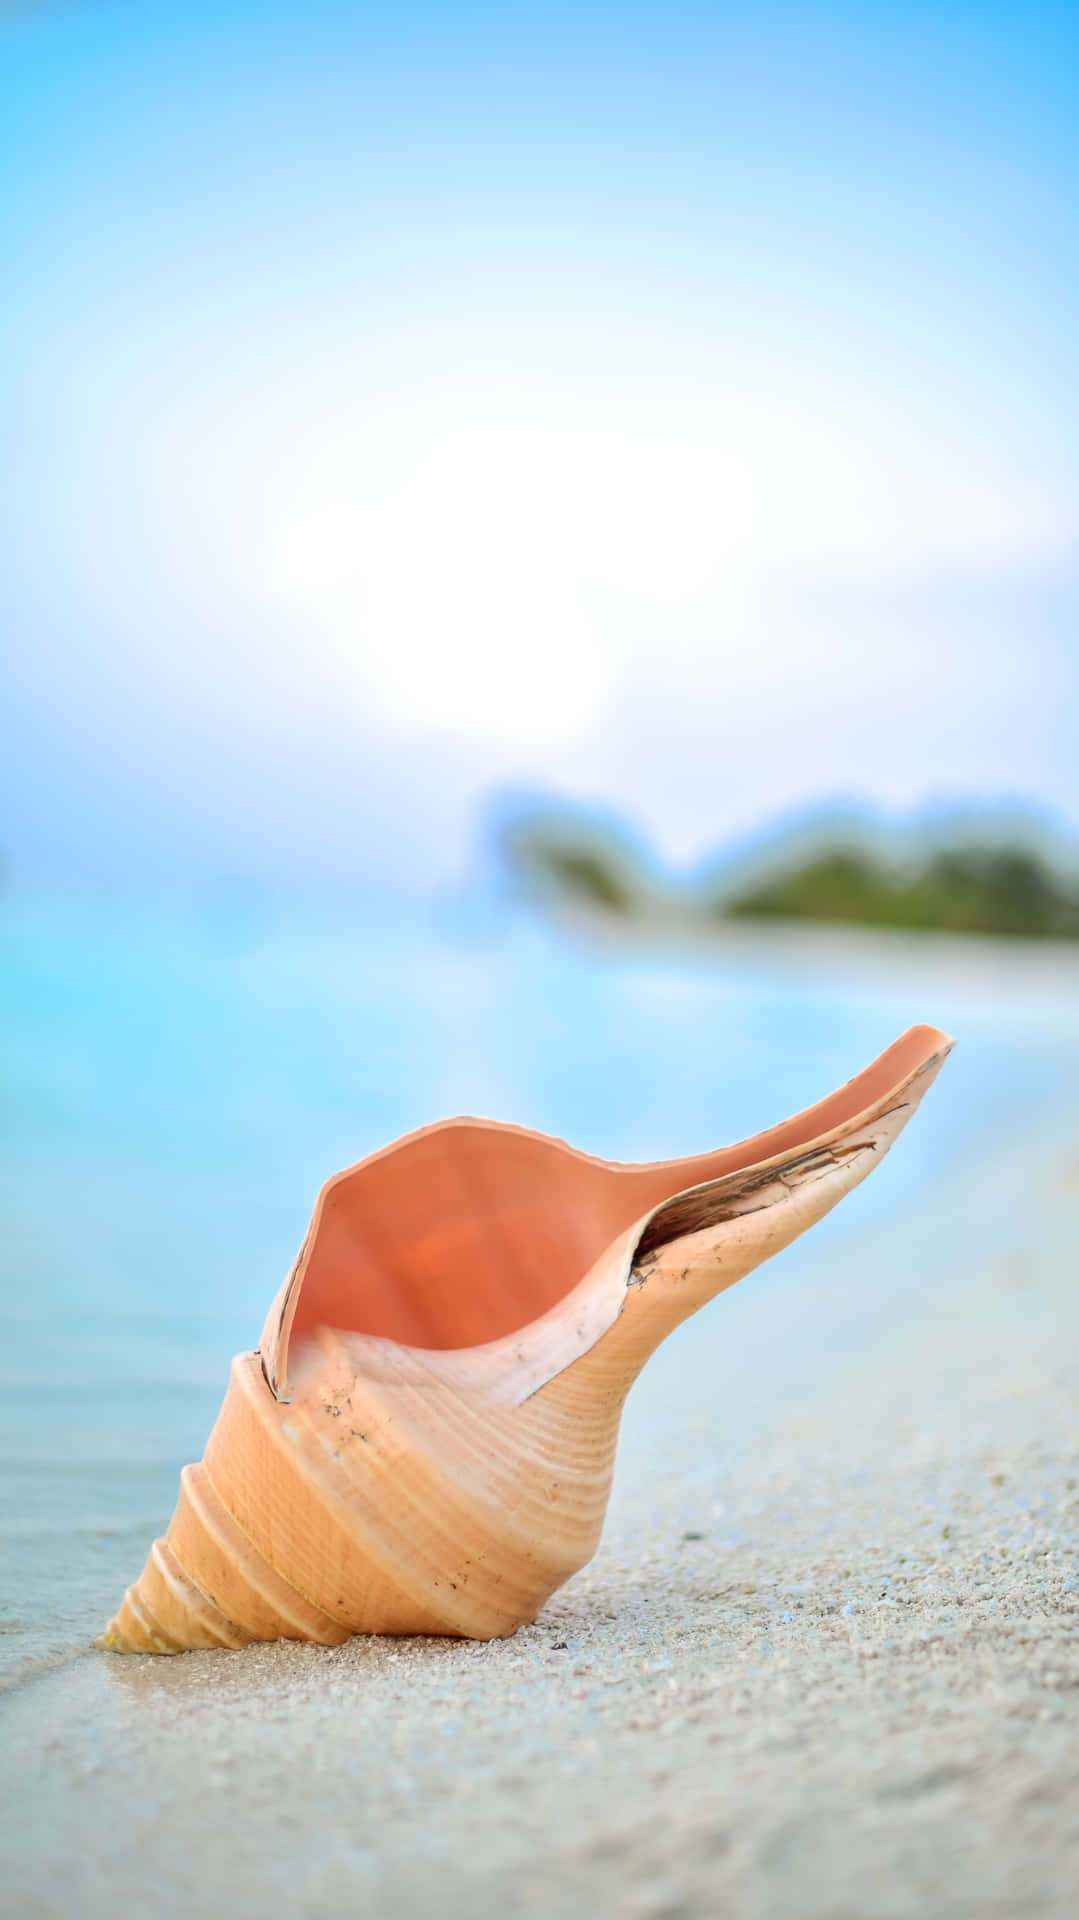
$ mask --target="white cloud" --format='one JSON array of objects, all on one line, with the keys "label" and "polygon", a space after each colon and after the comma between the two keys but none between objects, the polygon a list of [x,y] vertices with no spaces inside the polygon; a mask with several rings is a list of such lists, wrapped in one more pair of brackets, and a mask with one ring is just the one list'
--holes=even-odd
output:
[{"label": "white cloud", "polygon": [[592,718],[625,664],[618,630],[597,600],[596,588],[676,604],[711,587],[724,551],[745,535],[744,513],[720,463],[708,449],[647,437],[523,426],[470,429],[447,435],[428,448],[399,488],[375,500],[333,501],[294,514],[279,538],[272,569],[273,584],[353,662],[395,724],[513,740],[528,745],[575,737]]},{"label": "white cloud", "polygon": [[[1067,532],[1060,514],[1018,483],[1009,489],[954,452],[927,463],[925,448],[893,446],[809,416],[730,420],[727,440],[587,427],[506,423],[449,430],[426,447],[390,489],[370,484],[355,497],[330,491],[290,510],[272,543],[270,582],[307,628],[344,659],[393,731],[451,734],[531,751],[578,740],[596,724],[611,696],[642,671],[693,662],[698,674],[726,672],[724,640],[702,648],[702,631],[729,638],[745,626],[745,608],[769,603],[779,580],[789,588],[899,582],[950,570],[994,573],[1064,545]],[[788,606],[780,642],[793,655],[812,640],[812,619],[802,644]]]}]

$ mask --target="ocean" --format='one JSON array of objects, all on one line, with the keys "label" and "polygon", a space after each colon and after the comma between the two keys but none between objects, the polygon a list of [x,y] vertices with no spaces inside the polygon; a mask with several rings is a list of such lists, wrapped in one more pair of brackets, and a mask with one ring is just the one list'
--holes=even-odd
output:
[{"label": "ocean", "polygon": [[[960,1046],[885,1165],[809,1236],[675,1336],[654,1365],[717,1376],[714,1423],[693,1444],[736,1455],[776,1399],[867,1336],[876,1299],[932,1283],[932,1265],[957,1246],[1006,1256],[1012,1208],[999,1174],[1009,1156],[1079,1137],[1079,954],[1061,948],[815,932],[737,933],[713,947],[675,954],[585,944],[517,919],[473,929],[367,922],[358,914],[283,916],[257,925],[154,909],[6,898],[0,918],[3,1281],[0,1296],[0,1679],[13,1683],[90,1646],[169,1518],[181,1464],[199,1456],[222,1397],[232,1353],[256,1344],[267,1307],[298,1247],[323,1179],[410,1128],[459,1112],[516,1121],[612,1159],[647,1160],[694,1152],[751,1134],[831,1091],[915,1021],[951,1030]],[[620,1474],[647,1472],[647,1419],[635,1416],[632,1398]],[[826,1282],[861,1262],[865,1285]]]}]

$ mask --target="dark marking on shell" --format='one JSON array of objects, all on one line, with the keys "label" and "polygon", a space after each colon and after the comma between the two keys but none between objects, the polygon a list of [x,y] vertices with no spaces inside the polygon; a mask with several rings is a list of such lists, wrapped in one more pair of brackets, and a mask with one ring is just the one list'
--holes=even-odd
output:
[{"label": "dark marking on shell", "polygon": [[[875,1139],[864,1139],[837,1147],[815,1146],[775,1164],[741,1169],[679,1195],[657,1209],[640,1236],[628,1284],[639,1284],[655,1266],[658,1249],[683,1236],[766,1209],[777,1202],[774,1194],[753,1204],[755,1198],[778,1186],[790,1190],[837,1167],[855,1155],[877,1149]],[[875,1117],[874,1126],[888,1116],[883,1114]],[[888,1112],[895,1113],[908,1103],[904,1102]]]}]

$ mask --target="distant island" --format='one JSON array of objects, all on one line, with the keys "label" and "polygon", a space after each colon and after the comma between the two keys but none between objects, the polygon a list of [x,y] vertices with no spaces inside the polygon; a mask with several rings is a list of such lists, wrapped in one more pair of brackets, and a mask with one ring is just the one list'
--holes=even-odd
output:
[{"label": "distant island", "polygon": [[1048,855],[1020,838],[987,843],[961,824],[914,852],[901,836],[845,834],[835,827],[807,845],[805,831],[783,837],[729,873],[716,861],[688,882],[664,875],[642,844],[619,824],[567,808],[541,807],[505,822],[497,836],[499,856],[516,892],[547,913],[628,934],[640,931],[696,936],[717,932],[728,922],[793,920],[908,931],[1079,940],[1079,881]]}]

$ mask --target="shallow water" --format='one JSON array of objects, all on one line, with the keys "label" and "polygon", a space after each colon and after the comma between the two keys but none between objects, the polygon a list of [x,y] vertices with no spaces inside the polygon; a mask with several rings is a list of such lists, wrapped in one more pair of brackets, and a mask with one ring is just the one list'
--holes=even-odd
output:
[{"label": "shallow water", "polygon": [[[864,1327],[873,1290],[842,1312],[807,1314],[813,1275],[860,1235],[875,1247],[880,1286],[925,1285],[925,1259],[945,1257],[957,1234],[995,1246],[1009,1230],[999,1202],[978,1208],[978,1167],[998,1167],[1010,1145],[1072,1135],[1079,1112],[1079,965],[1071,952],[977,944],[741,935],[716,950],[678,956],[587,950],[516,924],[477,936],[306,919],[253,931],[153,913],[7,902],[0,925],[0,1037],[6,1082],[0,1191],[5,1249],[0,1364],[0,1671],[12,1677],[66,1656],[101,1628],[171,1511],[180,1464],[201,1454],[235,1351],[253,1345],[326,1175],[412,1127],[460,1111],[516,1120],[613,1159],[656,1159],[745,1136],[822,1096],[918,1019],[947,1027],[962,1044],[886,1166],[811,1235],[670,1344],[656,1366],[690,1371],[726,1362],[725,1397],[707,1441],[714,1451],[743,1441],[754,1410]],[[732,1341],[759,1345],[767,1330],[770,1381],[745,1384],[729,1358]],[[625,1471],[637,1471],[648,1450],[630,1406]]]}]

